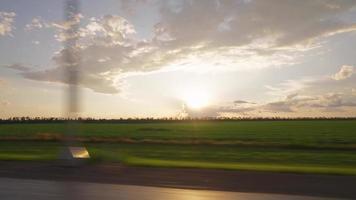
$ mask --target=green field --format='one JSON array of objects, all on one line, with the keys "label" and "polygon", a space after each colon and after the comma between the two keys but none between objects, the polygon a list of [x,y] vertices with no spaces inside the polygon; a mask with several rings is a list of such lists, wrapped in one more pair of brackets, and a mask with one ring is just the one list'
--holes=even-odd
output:
[{"label": "green field", "polygon": [[[88,148],[93,160],[97,162],[121,162],[133,165],[168,167],[187,167],[210,168],[238,170],[251,170],[312,173],[349,174],[356,175],[356,121],[347,120],[321,121],[237,121],[205,122],[201,121],[191,122],[115,123],[87,123],[81,124],[77,136]],[[7,160],[51,160],[57,157],[61,144],[58,140],[66,130],[66,124],[58,123],[54,124],[0,124],[0,159]]]}]

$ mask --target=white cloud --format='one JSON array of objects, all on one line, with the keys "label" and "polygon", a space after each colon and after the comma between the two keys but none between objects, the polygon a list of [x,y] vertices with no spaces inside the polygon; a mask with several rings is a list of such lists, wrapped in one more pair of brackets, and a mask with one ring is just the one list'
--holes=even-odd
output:
[{"label": "white cloud", "polygon": [[79,26],[80,22],[83,17],[83,15],[79,13],[79,14],[74,15],[71,19],[64,21],[50,23],[50,27],[55,28],[55,29],[57,33],[54,35],[57,41],[63,42],[67,40],[75,38],[79,38],[80,36],[79,32],[73,31],[69,31],[70,29],[75,30],[75,26]]},{"label": "white cloud", "polygon": [[31,22],[25,25],[25,30],[28,31],[39,30],[43,28],[49,28],[51,25],[40,17],[34,17],[31,21]]},{"label": "white cloud", "polygon": [[36,17],[32,19],[31,23],[27,24],[25,29],[28,31],[39,30],[37,29],[47,28],[54,29],[56,32],[55,37],[58,41],[62,42],[74,37],[78,37],[84,44],[88,41],[98,40],[99,43],[99,37],[102,43],[103,42],[110,45],[119,44],[126,39],[132,35],[136,33],[134,27],[125,19],[119,16],[113,15],[106,15],[100,18],[96,18],[92,17],[89,21],[83,28],[79,28],[77,32],[69,34],[67,30],[72,28],[80,23],[84,17],[82,14],[77,14],[70,20],[54,22],[51,22],[44,20],[40,17]]},{"label": "white cloud", "polygon": [[332,78],[335,80],[343,80],[351,77],[355,71],[353,66],[343,65],[340,70],[340,71],[333,75]]},{"label": "white cloud", "polygon": [[106,15],[99,19],[91,18],[90,22],[85,27],[80,30],[80,34],[85,37],[90,37],[90,39],[95,39],[95,37],[100,36],[100,39],[108,44],[113,45],[124,45],[124,42],[129,42],[133,37],[136,33],[134,26],[130,23],[124,18],[119,16],[111,15]]},{"label": "white cloud", "polygon": [[38,16],[33,18],[30,23],[26,24],[24,30],[29,32],[44,29],[54,29],[56,32],[54,36],[56,40],[62,42],[74,37],[79,37],[79,33],[69,33],[67,30],[79,24],[81,20],[84,17],[80,14],[76,14],[72,19],[68,20],[54,22],[50,22]]},{"label": "white cloud", "polygon": [[12,30],[14,29],[13,25],[14,19],[16,15],[14,12],[0,12],[0,36],[4,36],[11,35]]}]

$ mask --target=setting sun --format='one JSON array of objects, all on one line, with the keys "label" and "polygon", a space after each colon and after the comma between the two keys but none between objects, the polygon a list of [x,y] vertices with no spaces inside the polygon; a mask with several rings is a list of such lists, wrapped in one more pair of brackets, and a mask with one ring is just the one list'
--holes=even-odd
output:
[{"label": "setting sun", "polygon": [[206,91],[202,90],[189,90],[191,91],[187,91],[185,95],[184,93],[183,100],[184,102],[189,108],[198,109],[208,106],[210,102],[210,96]]}]

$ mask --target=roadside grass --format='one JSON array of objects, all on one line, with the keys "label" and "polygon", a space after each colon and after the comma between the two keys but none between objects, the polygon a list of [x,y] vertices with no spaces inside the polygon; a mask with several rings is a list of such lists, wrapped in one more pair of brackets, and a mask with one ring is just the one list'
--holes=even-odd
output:
[{"label": "roadside grass", "polygon": [[[127,165],[157,167],[168,167],[201,168],[231,170],[242,170],[265,171],[281,172],[304,173],[331,174],[348,175],[356,175],[356,152],[343,150],[309,150],[297,149],[263,148],[231,146],[197,145],[179,145],[157,144],[129,144],[95,143],[88,143],[84,145],[88,148],[93,163],[104,162],[119,162]],[[0,160],[19,160],[54,161],[57,157],[61,148],[61,144],[56,142],[3,142],[0,142]]]},{"label": "roadside grass", "polygon": [[129,165],[141,166],[162,167],[202,168],[232,170],[244,170],[263,171],[284,172],[329,174],[356,175],[356,156],[355,151],[336,151],[314,150],[316,151],[305,150],[266,148],[250,148],[234,146],[220,146],[198,145],[152,145],[110,144],[112,145],[94,146],[89,146],[89,151],[93,153],[93,158],[96,159],[96,156],[103,161],[117,161],[125,163]]},{"label": "roadside grass", "polygon": [[0,141],[0,160],[5,160],[28,161],[44,161],[53,160],[57,159],[60,147],[59,143],[37,142],[20,142],[22,141],[12,142]]},{"label": "roadside grass", "polygon": [[356,171],[355,167],[351,167],[347,166],[343,167],[337,166],[338,167],[316,166],[301,165],[277,164],[249,163],[217,163],[207,162],[185,161],[168,160],[150,159],[132,157],[128,159],[127,163],[133,165],[141,166],[158,167],[170,167],[191,168],[214,169],[233,170],[256,171],[272,172],[301,173],[339,175],[356,175]]}]

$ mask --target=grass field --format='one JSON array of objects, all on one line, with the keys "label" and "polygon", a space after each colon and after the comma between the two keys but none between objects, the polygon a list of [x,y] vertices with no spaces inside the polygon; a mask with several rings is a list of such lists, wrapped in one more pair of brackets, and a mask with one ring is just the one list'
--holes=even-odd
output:
[{"label": "grass field", "polygon": [[[344,120],[346,121],[268,121],[200,122],[121,123],[116,124],[108,123],[90,123],[82,124],[78,136],[80,138],[93,138],[85,142],[94,161],[122,162],[127,164],[136,165],[167,167],[187,167],[212,168],[238,170],[251,170],[312,173],[347,174],[356,175],[356,121]],[[57,158],[61,143],[52,139],[51,135],[59,135],[65,133],[66,124],[0,124],[0,139],[4,141],[0,142],[0,159],[7,160],[52,160]],[[27,139],[27,141],[10,141],[15,138],[16,140]],[[104,142],[93,142],[105,138]]]}]

